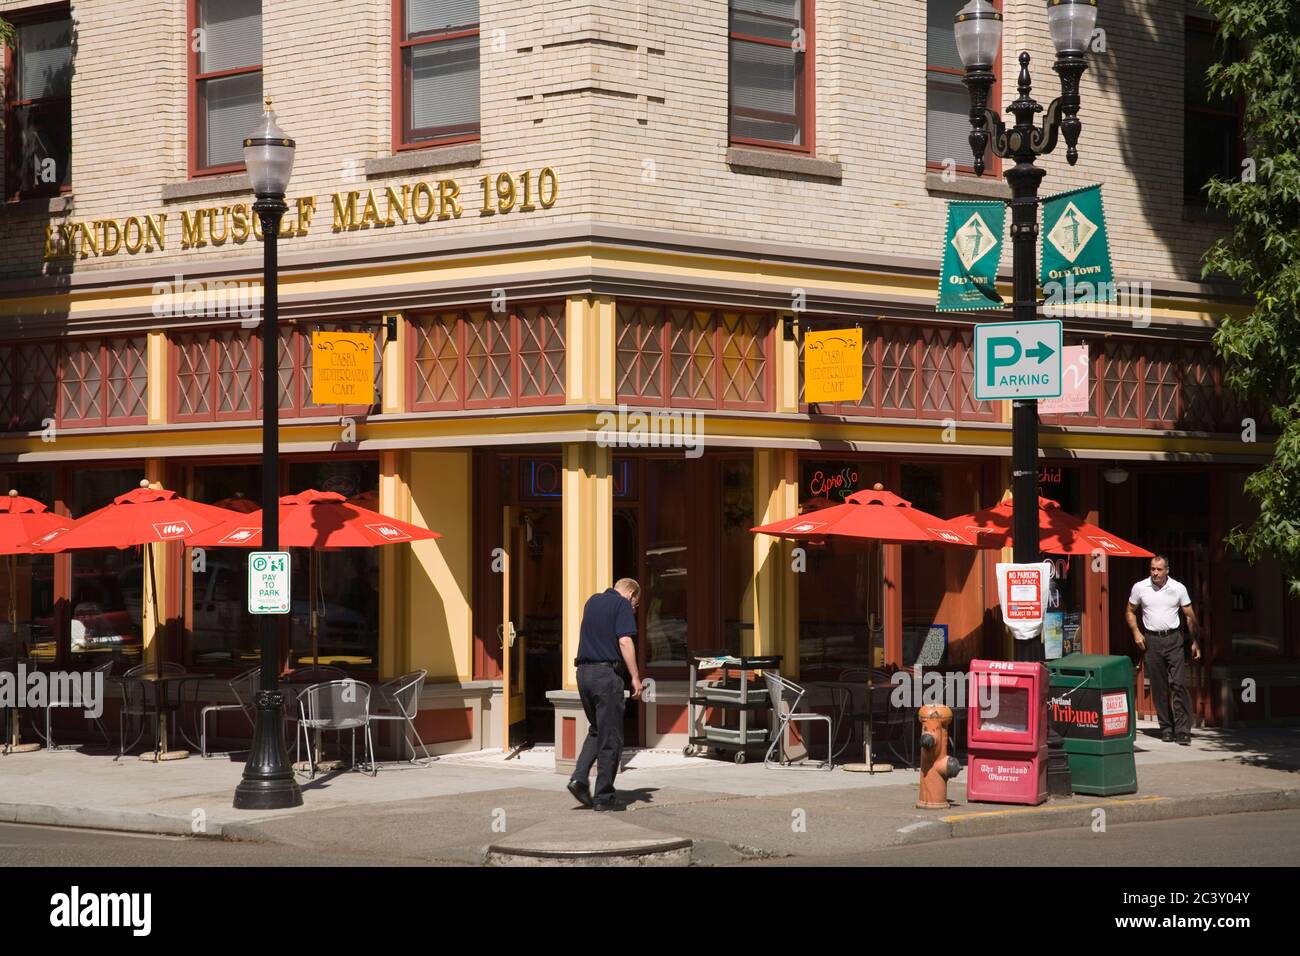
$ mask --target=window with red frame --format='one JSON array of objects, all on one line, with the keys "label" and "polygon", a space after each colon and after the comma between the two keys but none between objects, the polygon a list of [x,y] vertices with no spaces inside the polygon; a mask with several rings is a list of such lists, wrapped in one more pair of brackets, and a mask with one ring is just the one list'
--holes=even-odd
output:
[{"label": "window with red frame", "polygon": [[477,139],[480,132],[479,81],[479,0],[394,0],[394,77],[399,79],[401,89],[394,94],[394,148],[450,144]]},{"label": "window with red frame", "polygon": [[262,0],[191,0],[191,27],[188,36],[191,84],[191,172],[197,174],[232,172],[243,168],[243,139],[250,133],[262,112]]},{"label": "window with red frame", "polygon": [[70,338],[56,342],[22,342],[0,345],[0,431],[33,431],[45,428],[52,422],[65,428],[137,424],[147,421],[147,341],[143,334],[102,338]]},{"label": "window with red frame", "polygon": [[812,0],[730,0],[729,22],[730,108],[730,140],[735,143],[811,151],[813,90],[812,81]]},{"label": "window with red frame", "polygon": [[11,52],[6,77],[5,134],[8,198],[16,198],[56,194],[71,187],[71,48],[72,26],[67,7],[39,18],[16,22],[16,42]]},{"label": "window with red frame", "polygon": [[[965,69],[957,50],[954,29],[954,18],[968,0],[927,0],[927,134],[926,151],[927,167],[937,169],[951,168],[953,161],[959,171],[974,173],[973,158],[968,139],[971,130],[969,93],[961,82]],[[987,169],[996,172],[995,159],[989,151],[985,158]],[[989,100],[992,108],[997,109],[997,88],[996,84]],[[994,5],[1000,9],[1001,3],[995,1]]]},{"label": "window with red frame", "polygon": [[775,324],[769,313],[683,308],[652,304],[620,303],[617,308],[616,359],[618,399],[636,404],[719,409],[769,410],[772,406],[770,355]]},{"label": "window with red frame", "polygon": [[[1223,50],[1216,21],[1189,16],[1186,20],[1184,94],[1184,194],[1186,199],[1205,201],[1205,185],[1212,179],[1232,180],[1239,176],[1244,155],[1241,133],[1242,109],[1233,99],[1214,96],[1208,90],[1206,71],[1209,66],[1220,61]],[[1234,42],[1227,48],[1228,60],[1237,59],[1237,50]]]},{"label": "window with red frame", "polygon": [[408,394],[411,410],[422,411],[562,404],[566,393],[565,350],[565,303],[561,300],[518,306],[502,313],[481,307],[415,315],[410,320]]}]

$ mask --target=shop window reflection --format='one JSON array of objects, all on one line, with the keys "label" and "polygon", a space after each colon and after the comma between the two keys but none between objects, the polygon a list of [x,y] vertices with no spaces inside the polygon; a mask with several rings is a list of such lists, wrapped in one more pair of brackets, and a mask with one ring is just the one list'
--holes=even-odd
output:
[{"label": "shop window reflection", "polygon": [[[69,659],[74,666],[96,666],[109,656],[127,667],[140,662],[142,651],[143,567],[141,547],[120,550],[100,549],[71,551],[71,587],[69,641]],[[141,468],[76,470],[72,475],[68,505],[73,516],[79,518],[112,502],[115,497],[138,487],[145,474]]]},{"label": "shop window reflection", "polygon": [[[315,552],[317,572],[317,659],[323,664],[368,671],[378,670],[380,567],[379,548],[350,548]],[[378,510],[379,469],[377,459],[352,459],[339,461],[291,463],[288,468],[288,487],[295,493],[308,489],[336,492],[360,507]],[[310,666],[313,658],[308,580],[312,555],[305,549],[293,549],[292,591],[293,597],[290,618],[289,660],[292,667]]]},{"label": "shop window reflection", "polygon": [[645,597],[646,662],[649,667],[685,663],[687,643],[688,555],[686,522],[688,509],[682,505],[687,501],[687,462],[683,459],[650,459],[645,462],[643,529],[645,580],[642,584]]},{"label": "shop window reflection", "polygon": [[[0,611],[4,612],[0,624],[0,657],[29,655],[43,661],[53,661],[57,648],[54,637],[54,580],[52,555],[10,555],[3,558],[4,571],[0,576]],[[54,502],[54,475],[47,471],[0,472],[0,495],[14,489],[21,496],[39,501],[52,510]],[[12,608],[17,628],[11,625],[10,614]]]},{"label": "shop window reflection", "polygon": [[[203,548],[190,551],[189,602],[190,662],[196,665],[254,667],[260,659],[259,631],[256,619],[247,613],[247,548]],[[196,500],[242,513],[250,513],[260,509],[262,470],[259,464],[258,465],[202,466],[194,468],[191,496]]]},{"label": "shop window reflection", "polygon": [[754,525],[753,467],[752,458],[742,459],[724,459],[721,463],[721,586],[723,641],[725,649],[734,654],[740,654],[743,648],[743,631],[753,626],[747,622],[752,617],[747,600],[753,569],[754,552],[753,535],[748,529]]},{"label": "shop window reflection", "polygon": [[[884,665],[882,635],[879,628],[882,608],[880,547],[874,542],[830,538],[802,543],[807,569],[797,575],[799,592],[800,674],[807,679],[837,678],[844,670]],[[849,495],[885,481],[884,464],[865,460],[830,460],[820,458],[803,460],[800,464],[801,509],[804,513],[844,501]]]},{"label": "shop window reflection", "polygon": [[[965,666],[980,650],[984,615],[983,584],[977,550],[917,543],[901,546],[902,571],[901,578],[903,667],[913,667],[924,652],[926,665]],[[901,494],[918,509],[943,517],[979,509],[980,471],[977,465],[956,462],[930,465],[901,465]],[[937,639],[938,627],[946,628],[946,646]]]},{"label": "shop window reflection", "polygon": [[[1285,602],[1283,576],[1279,562],[1273,557],[1262,557],[1252,566],[1239,551],[1228,547],[1229,618],[1231,623],[1231,653],[1233,658],[1277,657],[1283,654],[1283,610]],[[1239,471],[1228,474],[1228,527],[1247,527],[1257,518],[1258,508],[1254,501],[1245,494],[1243,485],[1248,472]]]}]

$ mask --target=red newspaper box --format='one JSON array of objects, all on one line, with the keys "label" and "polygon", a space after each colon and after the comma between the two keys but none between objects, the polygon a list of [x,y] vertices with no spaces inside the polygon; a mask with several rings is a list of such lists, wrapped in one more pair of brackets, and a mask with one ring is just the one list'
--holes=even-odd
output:
[{"label": "red newspaper box", "polygon": [[967,726],[969,765],[966,791],[969,800],[974,801],[1035,805],[1044,802],[1047,796],[1048,670],[1043,663],[975,660],[970,665]]}]

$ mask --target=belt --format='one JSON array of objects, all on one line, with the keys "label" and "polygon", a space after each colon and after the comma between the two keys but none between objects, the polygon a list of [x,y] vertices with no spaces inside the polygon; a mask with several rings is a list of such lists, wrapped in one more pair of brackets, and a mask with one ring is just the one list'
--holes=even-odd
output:
[{"label": "belt", "polygon": [[612,667],[616,668],[622,665],[622,661],[608,660],[589,660],[575,659],[575,666],[591,665]]},{"label": "belt", "polygon": [[1177,626],[1173,628],[1165,629],[1145,629],[1147,636],[1164,636],[1176,633],[1180,630]]}]

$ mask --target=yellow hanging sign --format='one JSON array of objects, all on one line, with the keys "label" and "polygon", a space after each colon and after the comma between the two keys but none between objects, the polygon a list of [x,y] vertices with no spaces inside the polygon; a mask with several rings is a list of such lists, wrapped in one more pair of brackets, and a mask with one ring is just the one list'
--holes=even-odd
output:
[{"label": "yellow hanging sign", "polygon": [[312,335],[312,374],[311,379],[312,401],[318,405],[373,405],[375,401],[374,382],[374,341],[371,333],[324,332],[315,331]]},{"label": "yellow hanging sign", "polygon": [[861,329],[842,329],[807,333],[805,337],[804,370],[805,402],[810,404],[832,402],[858,402],[863,392],[862,364],[863,342]]}]

